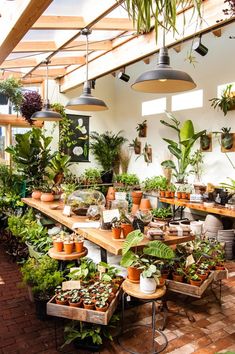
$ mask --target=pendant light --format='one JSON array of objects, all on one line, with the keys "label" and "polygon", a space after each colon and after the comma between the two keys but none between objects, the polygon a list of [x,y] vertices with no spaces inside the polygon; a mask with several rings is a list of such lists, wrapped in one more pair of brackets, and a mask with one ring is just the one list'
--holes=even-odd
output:
[{"label": "pendant light", "polygon": [[85,28],[85,29],[82,30],[82,34],[86,36],[86,80],[83,87],[83,91],[81,95],[79,97],[72,99],[67,103],[66,108],[71,109],[69,110],[88,111],[100,111],[107,110],[108,108],[105,103],[101,100],[91,95],[91,83],[88,79],[88,35],[91,34],[91,30]]},{"label": "pendant light", "polygon": [[50,105],[48,97],[48,68],[49,60],[47,60],[44,62],[46,65],[46,100],[44,105],[41,111],[38,111],[34,113],[31,117],[32,120],[45,121],[58,121],[62,120],[62,116],[57,112],[50,110]]},{"label": "pendant light", "polygon": [[138,77],[132,87],[134,90],[147,93],[168,93],[181,92],[190,90],[195,89],[196,85],[191,77],[186,73],[182,71],[178,70],[174,70],[170,65],[170,59],[167,48],[165,45],[165,24],[163,30],[163,46],[160,50],[157,65],[157,69],[145,72]]}]

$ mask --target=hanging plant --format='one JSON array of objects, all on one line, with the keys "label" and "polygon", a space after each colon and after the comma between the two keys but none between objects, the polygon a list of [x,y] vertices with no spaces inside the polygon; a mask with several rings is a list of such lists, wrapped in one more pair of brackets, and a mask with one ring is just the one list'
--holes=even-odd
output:
[{"label": "hanging plant", "polygon": [[0,94],[2,94],[6,96],[10,101],[15,111],[18,112],[20,111],[20,106],[22,102],[23,98],[22,92],[21,87],[22,89],[22,85],[20,81],[20,80],[13,78],[15,77],[11,77],[7,79],[0,82]]},{"label": "hanging plant", "polygon": [[224,90],[223,90],[220,98],[213,98],[208,101],[212,102],[211,105],[214,109],[218,108],[222,110],[224,114],[224,116],[226,115],[228,111],[233,110],[235,107],[235,95],[234,91],[232,91],[233,86],[232,84],[228,84]]},{"label": "hanging plant", "polygon": [[229,131],[231,131],[231,126],[230,128],[224,127],[220,130],[222,131],[221,138],[221,143],[222,147],[226,149],[226,150],[230,150],[233,146],[233,134]]},{"label": "hanging plant", "polygon": [[33,120],[31,118],[32,114],[38,111],[41,111],[43,105],[41,96],[38,92],[34,91],[28,91],[23,94],[23,100],[21,104],[20,109],[22,115],[25,119],[31,125],[33,124]]}]

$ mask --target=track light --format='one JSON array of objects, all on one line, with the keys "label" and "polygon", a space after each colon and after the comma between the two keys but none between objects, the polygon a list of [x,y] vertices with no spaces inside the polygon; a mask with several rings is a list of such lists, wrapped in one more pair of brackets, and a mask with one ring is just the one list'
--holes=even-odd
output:
[{"label": "track light", "polygon": [[120,72],[118,73],[118,77],[119,79],[124,81],[127,82],[130,80],[130,76],[129,75],[125,73],[125,69],[124,72]]},{"label": "track light", "polygon": [[208,48],[201,43],[201,39],[202,35],[200,35],[199,39],[193,43],[193,45],[192,49],[202,56],[205,56],[208,52]]}]

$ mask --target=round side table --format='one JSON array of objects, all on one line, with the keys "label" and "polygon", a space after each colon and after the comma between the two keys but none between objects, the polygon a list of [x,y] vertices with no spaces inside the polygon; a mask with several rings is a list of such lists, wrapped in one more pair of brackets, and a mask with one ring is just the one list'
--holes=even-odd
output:
[{"label": "round side table", "polygon": [[[133,354],[143,354],[140,352],[134,351],[126,346],[122,345],[122,335],[129,332],[135,328],[142,327],[150,327],[147,325],[132,325],[127,329],[123,331],[124,317],[125,297],[128,295],[138,299],[143,300],[143,303],[152,302],[152,322],[151,326],[152,332],[152,348],[148,352],[148,354],[156,354],[162,352],[167,346],[168,342],[166,337],[164,333],[158,329],[156,329],[156,306],[155,301],[160,299],[165,295],[166,291],[166,287],[157,288],[155,292],[151,294],[146,294],[140,291],[139,284],[132,283],[127,278],[122,284],[123,293],[122,296],[122,305],[121,328],[121,332],[120,336],[118,336],[117,340],[120,346],[127,352]],[[155,340],[155,335],[156,331],[160,336],[161,340],[161,344],[159,350],[156,350],[156,346],[157,344]]]},{"label": "round side table", "polygon": [[49,249],[48,254],[50,257],[59,261],[59,270],[64,270],[67,262],[74,260],[80,261],[79,260],[79,259],[86,256],[88,252],[88,248],[84,247],[82,252],[78,253],[79,252],[74,252],[70,254],[66,254],[64,251],[60,252],[57,252],[54,248]]}]

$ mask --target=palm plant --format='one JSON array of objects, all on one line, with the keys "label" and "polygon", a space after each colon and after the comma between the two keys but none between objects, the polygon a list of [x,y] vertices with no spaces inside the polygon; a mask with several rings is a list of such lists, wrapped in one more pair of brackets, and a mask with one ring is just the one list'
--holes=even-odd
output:
[{"label": "palm plant", "polygon": [[99,162],[102,167],[104,171],[108,171],[113,170],[114,166],[116,162],[119,158],[120,149],[122,145],[127,139],[121,136],[122,130],[115,134],[109,131],[107,131],[101,134],[95,132],[91,132],[90,137],[91,138],[90,149],[94,155],[95,159]]}]

